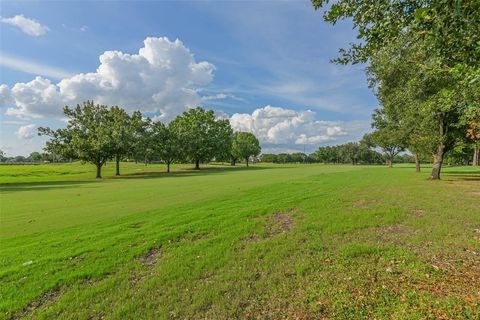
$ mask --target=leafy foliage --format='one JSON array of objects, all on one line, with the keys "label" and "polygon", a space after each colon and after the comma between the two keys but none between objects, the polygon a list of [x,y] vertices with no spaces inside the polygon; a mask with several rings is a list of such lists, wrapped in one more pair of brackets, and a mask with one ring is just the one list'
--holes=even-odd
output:
[{"label": "leafy foliage", "polygon": [[258,139],[252,133],[246,132],[239,132],[235,134],[232,146],[232,153],[236,156],[234,157],[245,159],[247,167],[249,163],[249,158],[252,156],[256,156],[261,153],[261,148]]},{"label": "leafy foliage", "polygon": [[207,111],[202,108],[198,107],[197,108],[188,110],[173,120],[170,125],[177,136],[184,155],[187,160],[194,162],[198,170],[200,162],[207,162],[216,157],[221,158],[230,153],[228,150],[231,146],[233,131],[230,126],[228,120],[216,120],[212,110]]}]

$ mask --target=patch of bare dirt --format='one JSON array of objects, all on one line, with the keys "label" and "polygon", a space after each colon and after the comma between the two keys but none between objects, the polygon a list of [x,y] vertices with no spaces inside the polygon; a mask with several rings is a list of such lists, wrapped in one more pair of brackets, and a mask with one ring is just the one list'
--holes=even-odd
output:
[{"label": "patch of bare dirt", "polygon": [[140,257],[140,262],[145,266],[151,266],[155,265],[158,261],[161,254],[161,252],[160,248],[153,248],[144,255]]},{"label": "patch of bare dirt", "polygon": [[12,316],[12,319],[30,318],[37,310],[48,304],[55,302],[60,297],[61,293],[60,289],[56,289],[54,290],[48,291],[44,293],[36,299],[31,302],[18,314]]},{"label": "patch of bare dirt", "polygon": [[412,212],[415,216],[420,217],[422,217],[426,215],[426,211],[421,209],[414,209]]},{"label": "patch of bare dirt", "polygon": [[267,223],[266,229],[268,237],[271,237],[276,235],[282,233],[289,231],[294,226],[294,222],[291,216],[292,210],[288,212],[277,212],[270,216],[268,220],[268,225]]},{"label": "patch of bare dirt", "polygon": [[391,243],[397,245],[403,246],[407,246],[407,242],[406,240],[410,237],[414,235],[414,231],[405,226],[399,225],[391,225],[387,226],[375,227],[375,236],[379,243]]},{"label": "patch of bare dirt", "polygon": [[352,206],[355,208],[359,208],[364,209],[370,208],[375,205],[378,204],[378,200],[371,200],[365,199],[361,199],[353,202]]},{"label": "patch of bare dirt", "polygon": [[139,256],[139,261],[141,262],[143,266],[147,268],[147,271],[136,270],[135,269],[131,275],[131,281],[133,285],[134,285],[143,280],[150,271],[151,274],[151,268],[157,264],[160,258],[161,254],[161,249],[159,248],[151,248],[147,253],[140,257]]},{"label": "patch of bare dirt", "polygon": [[243,238],[244,241],[251,242],[256,242],[268,239],[280,234],[287,232],[294,227],[294,221],[292,217],[293,210],[283,212],[276,212],[270,215],[266,220],[263,235],[259,235],[255,233]]}]

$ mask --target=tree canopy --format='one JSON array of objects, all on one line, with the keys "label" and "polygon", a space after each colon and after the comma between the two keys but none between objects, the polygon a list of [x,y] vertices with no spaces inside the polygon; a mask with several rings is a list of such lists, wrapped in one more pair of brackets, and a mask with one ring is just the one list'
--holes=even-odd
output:
[{"label": "tree canopy", "polygon": [[222,157],[227,153],[224,148],[229,148],[231,144],[233,132],[228,120],[216,120],[212,110],[205,110],[202,108],[198,107],[189,110],[180,115],[172,121],[170,125],[172,129],[176,134],[184,155],[188,159],[195,163],[195,168],[198,170],[201,162],[207,162],[216,157]]},{"label": "tree canopy", "polygon": [[246,132],[236,132],[234,140],[233,138],[233,143],[232,147],[233,153],[237,158],[245,159],[247,167],[249,164],[249,158],[252,156],[256,156],[260,154],[261,150],[260,144],[257,138],[252,133]]},{"label": "tree canopy", "polygon": [[[368,63],[369,85],[374,89],[381,106],[379,111],[390,125],[379,129],[374,115],[374,127],[380,132],[375,134],[379,142],[394,137],[394,131],[400,132],[406,147],[414,153],[429,153],[435,156],[431,179],[439,179],[442,165],[445,155],[465,142],[467,125],[480,108],[479,88],[480,84],[480,16],[480,2],[476,0],[425,0],[421,1],[403,0],[359,1],[339,0],[330,5],[324,15],[325,20],[334,24],[343,19],[352,19],[359,41],[350,45],[348,49],[340,49],[340,57],[333,61],[340,63]],[[312,0],[316,9],[323,7],[330,1],[324,0]]]}]

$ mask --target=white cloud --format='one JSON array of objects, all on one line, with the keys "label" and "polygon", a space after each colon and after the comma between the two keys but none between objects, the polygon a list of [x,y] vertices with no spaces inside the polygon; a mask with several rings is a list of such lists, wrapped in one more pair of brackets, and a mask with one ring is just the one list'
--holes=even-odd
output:
[{"label": "white cloud", "polygon": [[0,101],[6,100],[9,95],[14,104],[9,106],[6,114],[24,117],[40,117],[53,116],[58,118],[62,117],[62,109],[64,105],[75,105],[87,100],[93,100],[97,103],[122,106],[129,111],[136,110],[161,114],[160,119],[169,120],[189,107],[198,105],[201,101],[201,97],[198,92],[199,87],[209,84],[213,79],[214,66],[206,61],[196,62],[193,55],[180,40],[171,41],[165,37],[157,38],[149,37],[144,40],[144,45],[137,54],[130,54],[117,51],[107,51],[99,57],[100,65],[95,72],[77,74],[71,77],[67,77],[56,84],[47,79],[38,76],[33,80],[27,83],[16,83],[9,91],[2,87]]},{"label": "white cloud", "polygon": [[236,113],[230,118],[230,122],[235,131],[246,131],[254,133],[259,139],[262,144],[278,144],[283,145],[306,144],[312,145],[335,140],[337,136],[346,134],[346,131],[335,122],[317,120],[313,111],[297,111],[279,107],[274,107],[269,105],[262,108],[257,109],[251,114],[245,114]]},{"label": "white cloud", "polygon": [[0,106],[8,105],[14,101],[10,90],[8,86],[4,84],[1,84],[0,87]]},{"label": "white cloud", "polygon": [[[6,114],[22,117],[35,117],[58,116],[61,114],[60,110],[62,110],[62,100],[61,95],[56,85],[51,83],[50,80],[37,76],[35,79],[27,83],[16,83],[8,94],[13,98],[15,106],[8,108]],[[4,100],[3,92],[0,101]]]},{"label": "white cloud", "polygon": [[217,100],[225,99],[230,97],[223,93],[219,93],[214,95],[204,96],[202,97],[202,101]]},{"label": "white cloud", "polygon": [[17,15],[10,18],[0,18],[0,22],[7,24],[17,27],[23,32],[28,35],[38,37],[44,35],[49,29],[49,28],[41,24],[35,20],[27,18],[22,15]]},{"label": "white cloud", "polygon": [[[320,144],[325,142],[337,140],[334,137],[327,135],[307,136],[306,134],[300,134],[295,142],[295,144]],[[327,130],[328,132],[328,127]]]},{"label": "white cloud", "polygon": [[347,135],[347,132],[342,129],[342,128],[338,126],[334,126],[332,127],[328,127],[327,130],[327,135],[330,136],[334,136]]},{"label": "white cloud", "polygon": [[19,139],[23,139],[27,140],[28,139],[32,139],[37,133],[37,126],[34,124],[28,124],[30,125],[21,126],[16,133],[16,134]]}]

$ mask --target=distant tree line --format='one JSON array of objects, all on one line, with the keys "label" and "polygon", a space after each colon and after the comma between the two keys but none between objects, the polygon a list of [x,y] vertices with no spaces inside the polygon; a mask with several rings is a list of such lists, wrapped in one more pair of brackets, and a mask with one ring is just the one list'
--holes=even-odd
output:
[{"label": "distant tree line", "polygon": [[29,154],[30,155],[26,157],[21,155],[8,157],[3,150],[0,150],[0,163],[38,163],[48,159],[49,155],[46,153],[33,152]]},{"label": "distant tree line", "polygon": [[281,164],[290,163],[316,163],[317,161],[313,154],[308,155],[304,153],[284,153],[276,154],[266,153],[262,154],[260,158],[262,162],[275,163]]},{"label": "distant tree line", "polygon": [[[370,139],[370,135],[366,135],[360,142],[351,142],[343,144],[331,146],[323,146],[318,148],[315,152],[310,154],[300,153],[261,154],[261,162],[282,163],[314,163],[337,164],[366,164],[370,165],[375,164],[386,164],[391,165],[394,163],[415,163],[415,157],[408,153],[396,154],[390,158],[388,154],[383,154],[375,150],[376,147]],[[421,160],[426,162],[426,159]]]},{"label": "distant tree line", "polygon": [[82,105],[78,105],[74,108],[64,107],[64,113],[68,120],[66,127],[55,130],[45,127],[39,128],[39,135],[46,135],[50,137],[45,148],[47,152],[63,159],[71,159],[84,161],[95,165],[97,170],[96,177],[101,178],[102,167],[109,161],[114,160],[116,164],[116,175],[120,175],[120,162],[124,160],[142,161],[146,164],[152,161],[159,161],[167,165],[167,172],[171,171],[169,166],[174,163],[193,163],[196,169],[200,169],[200,164],[214,160],[219,161],[229,161],[233,165],[241,159],[248,163],[249,158],[258,155],[261,151],[258,140],[253,134],[246,132],[238,132],[234,133],[228,120],[222,119],[216,119],[212,110],[206,110],[200,107],[190,109],[177,117],[168,124],[142,117],[141,113],[137,111],[130,115],[123,109],[116,106],[112,107],[96,104],[92,101],[87,101]]}]

